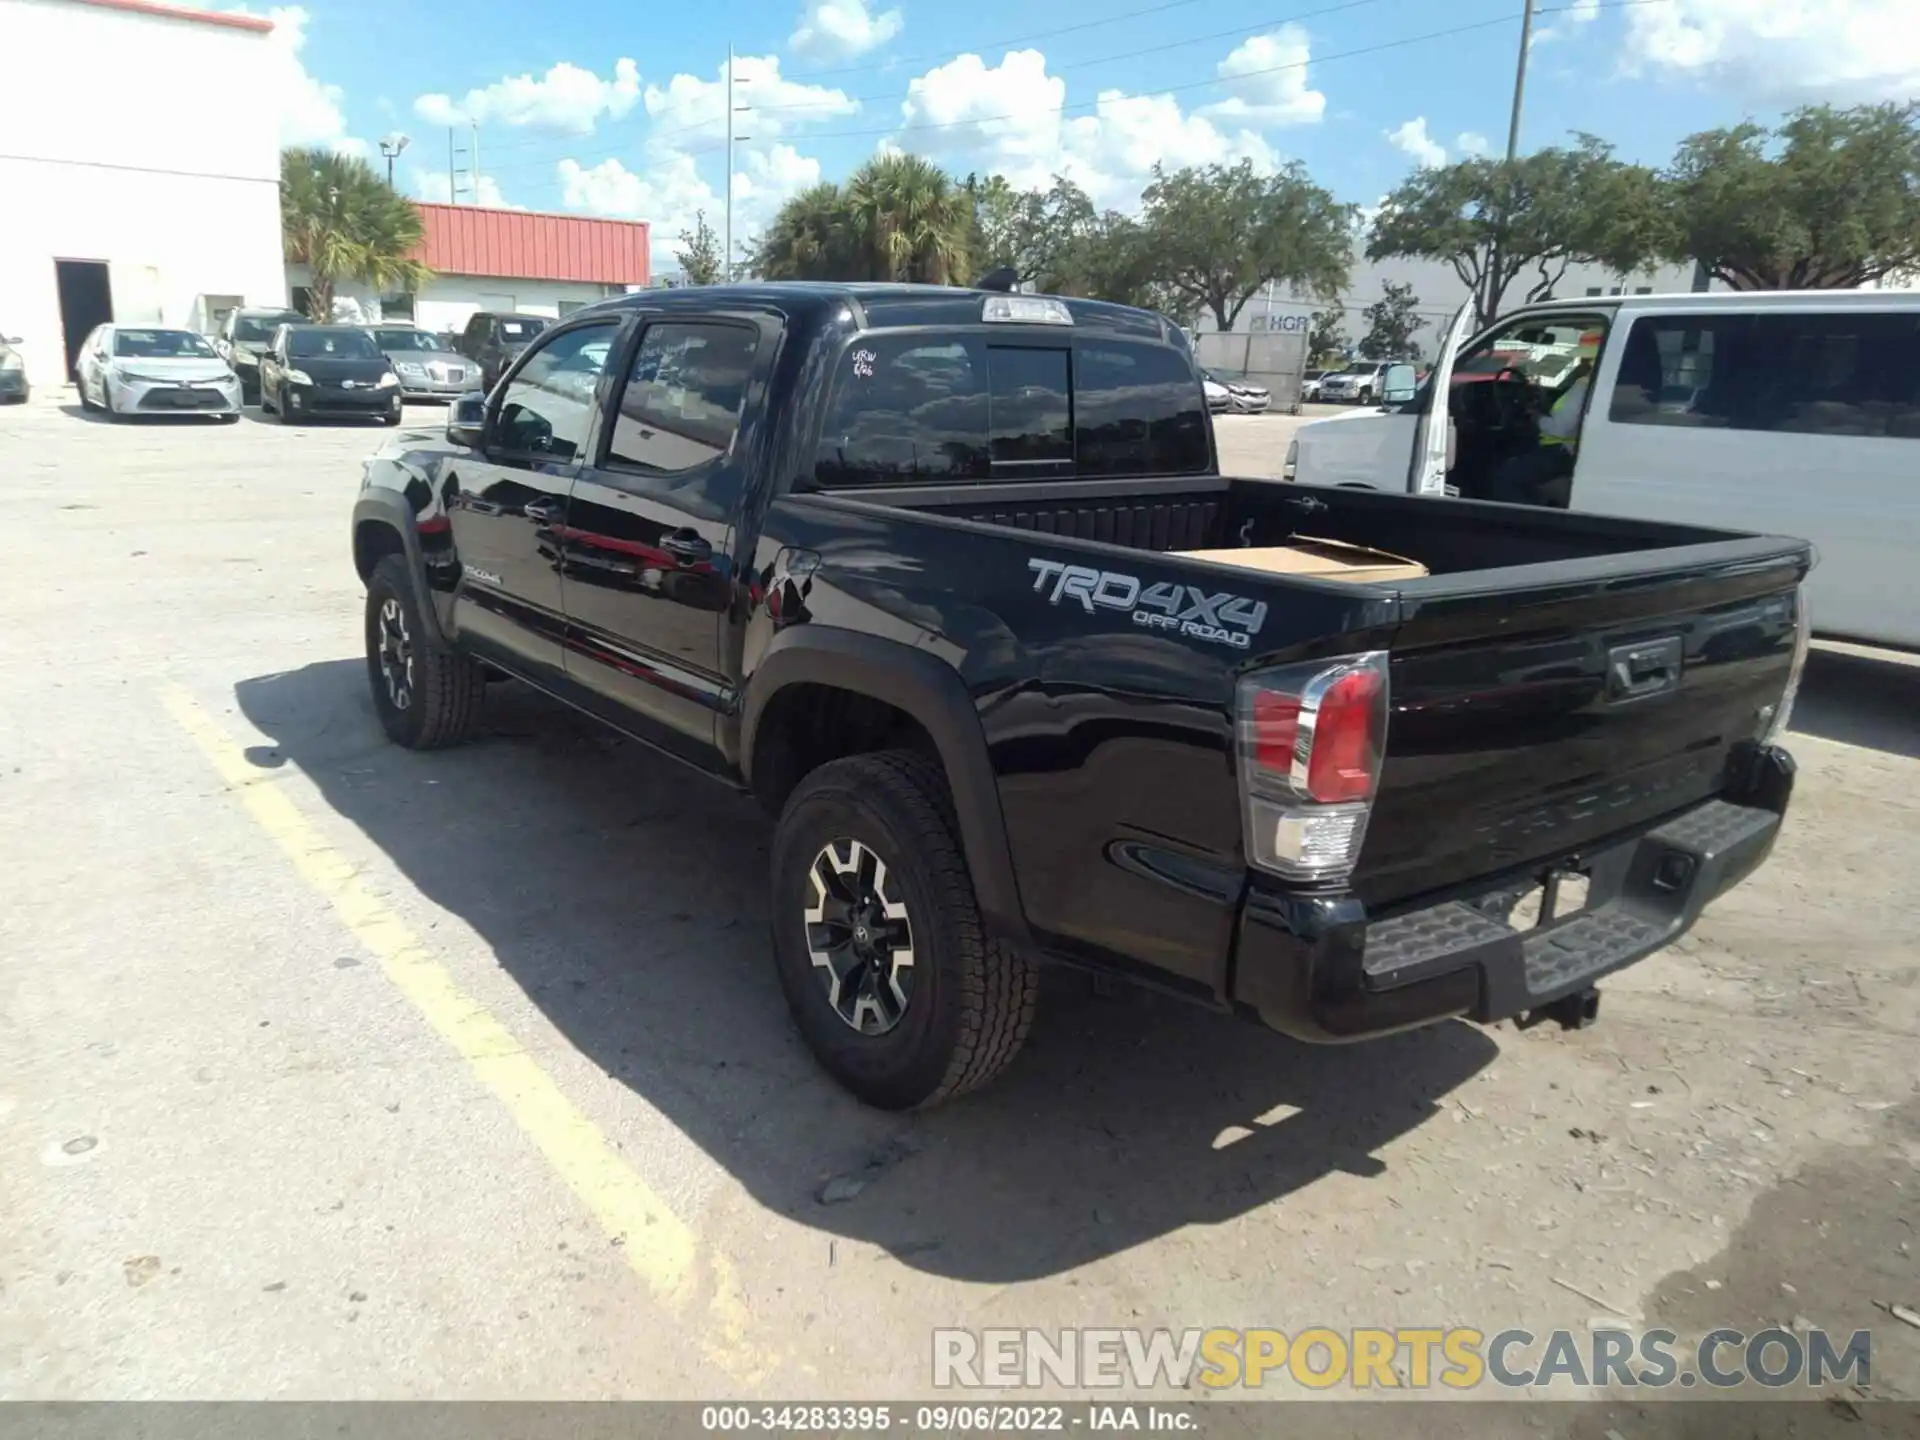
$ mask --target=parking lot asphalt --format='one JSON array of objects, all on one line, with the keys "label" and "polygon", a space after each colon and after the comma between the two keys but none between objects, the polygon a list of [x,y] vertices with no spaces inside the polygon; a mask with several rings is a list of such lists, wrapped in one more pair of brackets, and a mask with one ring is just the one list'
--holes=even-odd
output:
[{"label": "parking lot asphalt", "polygon": [[[1579,1032],[1450,1024],[1346,1049],[1302,1048],[1225,1017],[1052,975],[1031,1046],[995,1088],[919,1117],[866,1112],[817,1072],[789,1026],[769,961],[763,897],[768,825],[749,804],[512,686],[495,687],[485,737],[462,750],[417,756],[386,743],[370,708],[347,526],[361,459],[394,433],[371,426],[101,422],[64,395],[1,411],[0,874],[0,1398],[916,1397],[931,1393],[929,1327],[1445,1325],[1587,1332],[1591,1324],[1871,1329],[1873,1395],[1920,1398],[1920,1335],[1883,1307],[1920,1305],[1920,1066],[1914,875],[1920,867],[1920,673],[1908,659],[1826,646],[1815,652],[1796,717],[1801,786],[1775,857],[1680,944],[1607,983],[1599,1025]],[[1225,422],[1236,454],[1283,448],[1287,416]]]}]

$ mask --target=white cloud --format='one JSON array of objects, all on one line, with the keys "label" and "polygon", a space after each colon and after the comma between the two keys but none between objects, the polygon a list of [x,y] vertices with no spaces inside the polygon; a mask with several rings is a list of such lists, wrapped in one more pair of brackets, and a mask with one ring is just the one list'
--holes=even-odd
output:
[{"label": "white cloud", "polygon": [[1445,164],[1447,156],[1445,148],[1428,136],[1425,116],[1417,116],[1391,131],[1386,132],[1386,137],[1393,146],[1409,156],[1421,167],[1434,168]]},{"label": "white cloud", "polygon": [[1471,156],[1485,155],[1490,149],[1490,143],[1487,137],[1477,132],[1461,132],[1456,138],[1454,146],[1464,154]]},{"label": "white cloud", "polygon": [[[321,82],[308,73],[300,57],[311,15],[303,6],[274,7],[265,13],[274,26],[268,37],[269,73],[252,77],[252,84],[279,103],[279,139],[281,146],[322,146],[348,153],[366,154],[366,143],[346,137],[346,121],[342,107],[344,93],[339,86]],[[254,13],[242,5],[234,13]]]},{"label": "white cloud", "polygon": [[860,56],[888,43],[900,33],[904,23],[902,13],[898,8],[874,15],[866,0],[809,0],[798,26],[788,40],[789,48],[803,57],[823,60],[844,59]]},{"label": "white cloud", "polygon": [[[700,174],[693,156],[679,152],[653,160],[641,173],[630,170],[619,160],[610,158],[588,167],[570,159],[560,161],[557,170],[564,208],[602,216],[645,220],[650,223],[657,267],[668,268],[680,234],[692,231],[697,213],[703,211],[716,233],[724,234],[725,198]],[[792,146],[778,143],[743,152],[733,179],[733,223],[736,251],[761,231],[788,197],[822,179],[819,160],[799,154]]]},{"label": "white cloud", "polygon": [[1920,90],[1920,23],[1911,0],[1671,0],[1665,4],[1630,8],[1624,61],[1628,71],[1709,78],[1749,97],[1766,101],[1908,99]]},{"label": "white cloud", "polygon": [[525,74],[507,77],[484,87],[471,89],[459,101],[443,93],[422,94],[414,101],[414,113],[431,125],[450,126],[473,123],[537,128],[575,134],[589,134],[601,118],[619,119],[628,113],[641,98],[639,69],[631,58],[617,59],[611,78],[604,79],[592,71],[565,61],[556,63],[541,77]]},{"label": "white cloud", "polygon": [[1306,30],[1289,23],[1272,32],[1247,39],[1215,67],[1229,95],[1225,100],[1202,108],[1202,114],[1267,126],[1319,123],[1325,114],[1325,94],[1307,87],[1307,73],[1310,47]]},{"label": "white cloud", "polygon": [[1201,113],[1183,113],[1173,96],[1135,96],[1113,88],[1097,94],[1093,114],[1065,116],[1066,82],[1047,71],[1043,53],[1030,49],[1008,52],[998,65],[989,66],[977,54],[966,53],[911,80],[902,109],[904,127],[897,144],[963,166],[1002,174],[1017,188],[1043,187],[1058,173],[1080,184],[1099,205],[1133,205],[1155,162],[1175,168],[1231,161],[1245,155],[1264,168],[1278,163],[1271,147],[1252,129],[1227,134]]},{"label": "white cloud", "polygon": [[[449,203],[451,198],[448,173],[414,168],[411,173],[411,189],[415,198],[428,202]],[[507,201],[495,179],[482,173],[479,189],[479,204],[484,207],[507,209],[525,209]],[[472,198],[467,189],[467,181],[463,176],[460,203],[472,203]]]},{"label": "white cloud", "polygon": [[[736,56],[734,60],[735,104],[749,108],[736,115],[736,128],[766,143],[798,126],[857,113],[860,103],[838,88],[808,84],[781,76],[778,56]],[[644,97],[646,112],[657,121],[648,143],[654,153],[665,153],[721,137],[726,127],[725,62],[720,63],[709,80],[687,73],[676,74],[664,87],[648,84]]]}]

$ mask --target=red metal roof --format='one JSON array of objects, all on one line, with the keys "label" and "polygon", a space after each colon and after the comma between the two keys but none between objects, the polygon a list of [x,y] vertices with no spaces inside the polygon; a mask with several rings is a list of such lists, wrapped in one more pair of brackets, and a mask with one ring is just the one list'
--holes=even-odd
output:
[{"label": "red metal roof", "polygon": [[213,11],[161,3],[151,0],[74,0],[74,3],[86,4],[99,8],[120,10],[208,25],[265,33],[274,29],[272,20],[257,16]]},{"label": "red metal roof", "polygon": [[543,279],[644,286],[650,281],[649,227],[646,222],[600,219],[569,215],[419,202],[426,237],[415,256],[438,273],[506,278]]}]

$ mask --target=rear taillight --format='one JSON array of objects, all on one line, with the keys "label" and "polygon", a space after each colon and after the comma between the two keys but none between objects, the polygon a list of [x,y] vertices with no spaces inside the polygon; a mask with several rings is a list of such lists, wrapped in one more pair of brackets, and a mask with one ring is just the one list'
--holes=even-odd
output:
[{"label": "rear taillight", "polygon": [[1239,751],[1245,836],[1250,863],[1290,879],[1321,881],[1346,879],[1357,863],[1378,781],[1387,729],[1388,673],[1386,651],[1259,671],[1242,678],[1238,688]]},{"label": "rear taillight", "polygon": [[1789,725],[1810,647],[1811,627],[1810,611],[1805,590],[1803,586],[1796,588],[1793,599],[1795,611],[1795,637],[1788,678],[1781,698],[1763,724],[1762,743],[1775,744],[1783,737]]}]

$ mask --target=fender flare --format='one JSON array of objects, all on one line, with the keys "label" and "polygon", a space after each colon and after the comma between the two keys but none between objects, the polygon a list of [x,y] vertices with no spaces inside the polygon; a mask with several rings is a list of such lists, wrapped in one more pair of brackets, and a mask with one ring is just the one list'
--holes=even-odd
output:
[{"label": "fender flare", "polygon": [[407,569],[415,588],[419,611],[429,632],[429,639],[440,648],[450,648],[450,642],[442,626],[440,612],[425,582],[425,565],[412,511],[404,496],[393,490],[373,488],[363,492],[356,500],[352,510],[351,536],[357,571],[360,530],[365,525],[378,525],[395,533],[399,538]]},{"label": "fender flare", "polygon": [[982,916],[992,936],[1030,949],[1032,939],[1018,891],[996,780],[978,711],[968,688],[956,670],[933,655],[902,643],[849,630],[811,624],[794,627],[777,636],[745,686],[741,728],[741,773],[751,781],[761,718],[778,693],[794,684],[816,683],[871,696],[913,717],[931,737],[948,778],[962,845]]}]

